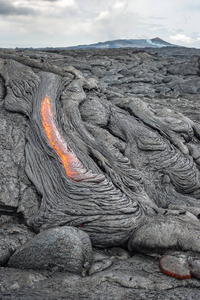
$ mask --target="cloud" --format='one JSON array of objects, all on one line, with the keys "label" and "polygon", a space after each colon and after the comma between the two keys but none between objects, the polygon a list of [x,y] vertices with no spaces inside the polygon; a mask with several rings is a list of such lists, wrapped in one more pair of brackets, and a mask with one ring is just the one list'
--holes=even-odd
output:
[{"label": "cloud", "polygon": [[110,13],[107,9],[106,11],[102,11],[99,15],[99,16],[95,18],[95,21],[101,21],[109,18],[110,14]]},{"label": "cloud", "polygon": [[151,0],[65,0],[0,0],[0,25],[3,29],[0,33],[0,46],[8,42],[15,47],[19,47],[22,43],[31,46],[58,46],[69,46],[81,44],[95,43],[101,41],[126,38],[130,39],[146,37],[151,38],[158,36],[164,40],[178,44],[193,46],[200,46],[200,41],[199,32],[194,33],[194,30],[198,28],[199,22],[199,10],[194,11],[194,7],[198,8],[199,0],[170,0],[166,1],[154,0],[153,5]]},{"label": "cloud", "polygon": [[0,15],[15,16],[13,15],[20,16],[33,15],[33,17],[36,13],[38,17],[44,15],[49,15],[51,14],[56,17],[57,16],[61,17],[63,13],[64,14],[71,13],[79,8],[74,0],[0,0]]},{"label": "cloud", "polygon": [[[90,11],[89,9],[86,13],[79,0],[77,0],[79,4],[80,11],[88,15],[87,19],[80,20],[72,27],[77,29],[77,33],[81,31],[82,35],[85,35],[85,39],[92,42],[105,41],[105,40],[123,38],[133,38],[133,31],[136,30],[138,21],[136,13],[133,9],[129,9],[128,5],[130,2],[130,0],[113,1],[109,0],[105,1],[99,1],[97,5],[97,0],[85,0],[89,6],[89,2],[92,2],[92,6],[90,6]],[[93,5],[96,1],[96,6]]]},{"label": "cloud", "polygon": [[27,7],[22,6],[20,7],[16,6],[14,1],[4,0],[0,0],[0,15],[26,15],[35,14],[35,12],[34,8]]},{"label": "cloud", "polygon": [[181,42],[186,44],[190,44],[194,42],[194,41],[191,37],[187,36],[184,34],[178,34],[180,33],[176,34],[175,36],[170,36],[170,39],[174,41],[175,42]]},{"label": "cloud", "polygon": [[150,16],[149,19],[158,20],[165,20],[168,19],[163,17],[159,17],[157,16],[158,17],[152,16]]},{"label": "cloud", "polygon": [[121,1],[119,1],[117,2],[113,5],[114,10],[115,9],[121,9],[125,6],[126,2]]}]

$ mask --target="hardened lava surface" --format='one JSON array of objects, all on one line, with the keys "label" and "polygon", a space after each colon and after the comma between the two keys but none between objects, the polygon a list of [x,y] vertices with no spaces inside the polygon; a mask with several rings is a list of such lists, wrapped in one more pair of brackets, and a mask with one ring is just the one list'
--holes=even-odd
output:
[{"label": "hardened lava surface", "polygon": [[[16,50],[0,49],[0,125],[1,131],[0,158],[1,187],[0,200],[0,250],[0,290],[2,299],[131,299],[135,298],[142,299],[199,299],[200,273],[199,264],[200,240],[199,236],[200,194],[199,172],[200,158],[199,94],[200,90],[200,50],[185,48],[165,48],[159,49],[72,50],[68,51],[50,50],[46,51]],[[40,253],[40,246],[45,250]]]}]

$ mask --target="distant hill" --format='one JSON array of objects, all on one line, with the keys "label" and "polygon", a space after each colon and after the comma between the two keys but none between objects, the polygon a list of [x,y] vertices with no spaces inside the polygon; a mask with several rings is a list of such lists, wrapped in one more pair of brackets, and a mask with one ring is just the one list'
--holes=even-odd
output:
[{"label": "distant hill", "polygon": [[121,39],[110,41],[101,42],[93,44],[86,45],[82,45],[66,47],[61,47],[43,48],[43,50],[46,49],[58,49],[62,50],[81,49],[100,49],[119,48],[142,48],[151,47],[156,48],[167,47],[176,47],[176,45],[174,45],[163,40],[157,37],[156,38],[150,39]]},{"label": "distant hill", "polygon": [[157,37],[158,38],[148,39],[122,39],[110,41],[96,43],[96,44],[85,45],[81,45],[73,47],[68,47],[65,49],[76,49],[80,48],[85,49],[95,49],[104,48],[102,49],[111,48],[127,48],[131,47],[135,48],[156,47],[158,47],[175,46]]}]

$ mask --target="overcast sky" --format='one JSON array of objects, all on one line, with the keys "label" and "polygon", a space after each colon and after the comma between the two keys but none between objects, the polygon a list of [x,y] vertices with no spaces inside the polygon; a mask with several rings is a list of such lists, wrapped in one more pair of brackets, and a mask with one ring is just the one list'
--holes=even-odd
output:
[{"label": "overcast sky", "polygon": [[13,48],[18,47],[59,47],[93,43],[106,40],[143,38],[148,39],[159,37],[169,42],[183,46],[200,48],[200,0],[0,0],[0,47],[9,47]]}]

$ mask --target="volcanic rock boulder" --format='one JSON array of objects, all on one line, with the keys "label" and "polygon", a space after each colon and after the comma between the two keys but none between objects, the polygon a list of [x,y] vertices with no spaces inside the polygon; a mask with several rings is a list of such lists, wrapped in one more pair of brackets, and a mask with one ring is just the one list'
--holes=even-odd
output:
[{"label": "volcanic rock boulder", "polygon": [[22,245],[33,238],[35,234],[34,233],[30,231],[23,225],[14,224],[10,224],[5,222],[1,227],[0,230],[0,267],[5,266],[10,258],[16,250],[17,249]]},{"label": "volcanic rock boulder", "polygon": [[69,271],[73,273],[81,274],[85,274],[89,268],[92,262],[93,257],[92,252],[92,248],[90,240],[88,235],[84,232],[68,226],[64,226],[60,228],[59,227],[51,229],[46,230],[39,234],[34,238],[29,241],[22,246],[14,253],[9,261],[8,266],[26,269],[42,269],[47,270],[52,269],[60,271]]}]

